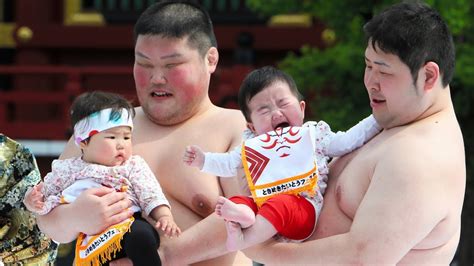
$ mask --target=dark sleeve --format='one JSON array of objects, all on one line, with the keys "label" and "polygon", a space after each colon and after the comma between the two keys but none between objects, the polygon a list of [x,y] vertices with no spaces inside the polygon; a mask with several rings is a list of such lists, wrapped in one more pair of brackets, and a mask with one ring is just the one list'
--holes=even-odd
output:
[{"label": "dark sleeve", "polygon": [[16,142],[0,134],[0,179],[0,253],[3,263],[22,264],[34,264],[41,265],[46,264],[55,260],[57,251],[57,244],[41,232],[37,226],[35,217],[26,208],[22,203],[26,190],[41,181],[40,173],[33,155],[28,149]]}]

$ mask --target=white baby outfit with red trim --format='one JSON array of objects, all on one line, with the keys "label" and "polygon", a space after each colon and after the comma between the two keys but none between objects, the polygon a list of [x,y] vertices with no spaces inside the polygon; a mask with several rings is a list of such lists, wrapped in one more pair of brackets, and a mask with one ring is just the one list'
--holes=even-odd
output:
[{"label": "white baby outfit with red trim", "polygon": [[[308,174],[308,165],[312,165],[315,162],[317,178],[315,178],[316,183],[309,191],[307,186],[304,191],[298,194],[307,199],[314,207],[317,215],[319,215],[323,204],[323,195],[327,186],[328,172],[329,172],[328,161],[330,157],[335,157],[344,155],[356,149],[369,140],[379,132],[381,128],[376,122],[372,114],[345,132],[332,132],[328,124],[323,121],[317,122],[307,122],[300,129],[307,128],[310,132],[311,139],[308,145],[313,151],[312,158],[308,159],[307,164],[303,164],[277,165],[281,169],[274,172],[277,176],[285,167],[293,167],[300,165],[305,169],[300,169],[300,174]],[[244,167],[251,192],[257,205],[261,205],[268,197],[259,198],[255,189],[255,184],[251,180],[256,178],[251,176],[249,168],[252,166],[247,159],[243,159],[243,155],[242,150],[246,148],[249,139],[256,138],[247,130],[245,139],[243,145],[238,147],[227,153],[205,153],[205,160],[202,171],[223,177],[232,177],[237,175],[237,170]],[[289,128],[284,129],[277,129],[282,131],[281,133],[274,131],[269,134],[277,135],[284,133],[289,136]],[[298,169],[292,169],[291,176],[283,176],[282,179],[292,178],[298,175]],[[258,139],[263,140],[269,137],[264,134],[256,137]],[[254,141],[250,145],[261,145],[263,141]],[[278,156],[282,156],[281,151],[276,151]],[[279,184],[277,177],[273,181]],[[298,127],[293,127],[293,131],[298,130]],[[268,140],[270,146],[273,140]],[[243,161],[246,161],[246,165],[243,165]]]}]

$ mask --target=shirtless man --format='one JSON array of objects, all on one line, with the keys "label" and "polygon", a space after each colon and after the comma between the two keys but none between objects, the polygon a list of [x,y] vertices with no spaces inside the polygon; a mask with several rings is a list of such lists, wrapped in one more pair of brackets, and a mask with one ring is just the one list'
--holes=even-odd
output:
[{"label": "shirtless man", "polygon": [[[171,205],[172,212],[179,227],[183,229],[189,228],[213,212],[219,195],[231,196],[238,193],[236,184],[230,179],[224,181],[182,164],[182,155],[187,145],[198,143],[210,150],[224,152],[240,143],[245,123],[240,111],[220,108],[212,104],[209,98],[208,91],[211,74],[215,71],[219,56],[211,22],[207,13],[198,7],[187,4],[166,3],[154,5],[145,11],[135,25],[135,53],[134,76],[137,94],[141,106],[136,109],[136,116],[134,120],[133,143],[134,152],[145,159],[158,179]],[[73,204],[62,205],[46,216],[38,218],[41,229],[54,239],[61,242],[69,242],[75,239],[81,227],[87,235],[97,233],[132,214],[126,210],[130,203],[123,193],[114,192],[106,188],[86,190]],[[234,260],[235,255],[228,255],[207,262],[208,265],[230,265]],[[62,155],[62,159],[78,155],[79,151],[71,140]],[[211,226],[215,232],[225,238],[225,225],[217,220]],[[242,259],[238,263],[252,263],[240,253]],[[201,241],[200,245],[207,245]]]},{"label": "shirtless man", "polygon": [[252,251],[252,256],[261,262],[298,263],[395,264],[437,264],[448,265],[454,256],[460,238],[460,220],[465,188],[466,176],[463,139],[452,104],[449,84],[453,74],[455,57],[452,39],[446,25],[436,11],[422,4],[397,4],[373,18],[364,28],[368,38],[368,44],[365,54],[366,69],[364,79],[374,116],[385,130],[360,149],[335,161],[331,167],[328,190],[325,195],[325,203],[314,239],[319,239],[298,245],[272,243],[266,248]]},{"label": "shirtless man", "polygon": [[[325,194],[325,204],[319,219],[317,229],[311,239],[303,243],[282,243],[272,242],[244,251],[247,255],[257,261],[267,264],[346,264],[355,265],[370,264],[379,265],[408,264],[437,264],[448,265],[454,256],[460,237],[460,221],[465,189],[466,176],[463,137],[456,119],[451,99],[449,84],[453,75],[455,58],[453,41],[446,25],[435,10],[422,4],[404,3],[395,5],[373,18],[364,28],[368,38],[368,43],[365,53],[366,68],[364,82],[367,89],[373,114],[384,130],[361,148],[334,161],[331,166],[328,187]],[[222,248],[211,250],[201,250],[186,257],[178,257],[182,245],[166,245],[162,248],[166,260],[178,265],[207,258],[221,254]],[[203,227],[213,219],[211,215],[191,230]]]}]

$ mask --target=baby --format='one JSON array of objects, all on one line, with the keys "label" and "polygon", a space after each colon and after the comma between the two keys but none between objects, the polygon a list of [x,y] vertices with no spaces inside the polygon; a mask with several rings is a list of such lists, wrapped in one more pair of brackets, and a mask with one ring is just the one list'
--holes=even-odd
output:
[{"label": "baby", "polygon": [[[81,233],[77,239],[76,250],[76,264],[81,265],[97,265],[111,260],[120,249],[116,258],[128,256],[135,265],[162,265],[157,252],[161,239],[155,230],[162,230],[167,237],[178,236],[181,232],[172,217],[169,203],[165,197],[157,180],[145,161],[140,157],[132,154],[132,136],[134,108],[127,100],[116,94],[96,91],[78,96],[73,103],[71,109],[71,121],[73,125],[75,142],[82,152],[81,157],[52,161],[52,171],[45,176],[44,182],[39,184],[27,193],[24,202],[28,209],[38,215],[44,215],[60,204],[71,203],[85,190],[89,188],[105,186],[127,192],[132,202],[132,209],[135,214],[126,220],[110,227],[98,235],[89,236]],[[142,211],[156,221],[153,228],[141,215]]]},{"label": "baby", "polygon": [[346,132],[333,133],[324,121],[303,123],[305,105],[293,79],[288,74],[272,67],[263,67],[248,74],[241,86],[238,98],[240,108],[247,122],[248,129],[244,134],[244,141],[241,147],[237,147],[229,153],[205,153],[197,146],[187,146],[183,160],[186,164],[197,167],[206,172],[223,177],[236,176],[238,171],[243,168],[252,197],[244,196],[236,196],[229,199],[219,197],[215,210],[216,214],[226,220],[227,238],[226,246],[229,251],[241,250],[262,242],[278,234],[282,241],[303,241],[313,233],[323,202],[323,196],[327,183],[329,157],[341,156],[361,146],[382,130],[371,115]]}]

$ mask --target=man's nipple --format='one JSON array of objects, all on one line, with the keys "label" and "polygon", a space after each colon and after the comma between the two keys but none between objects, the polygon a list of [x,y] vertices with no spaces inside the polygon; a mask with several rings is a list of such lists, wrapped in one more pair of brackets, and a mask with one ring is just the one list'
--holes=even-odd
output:
[{"label": "man's nipple", "polygon": [[211,205],[211,203],[209,199],[205,196],[202,194],[198,194],[193,197],[192,202],[193,210],[203,217],[207,216],[213,212],[214,210]]}]

